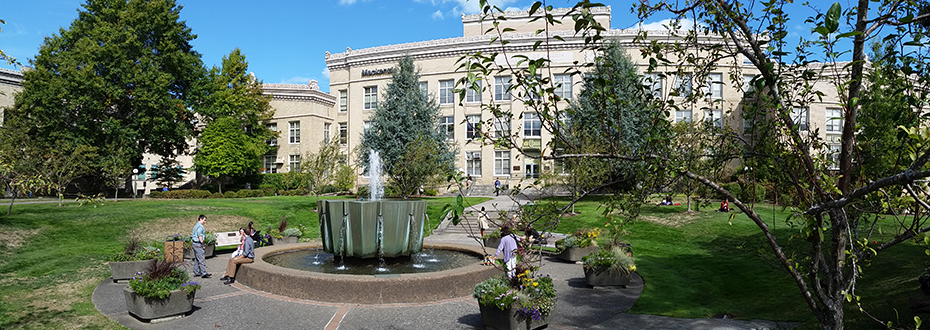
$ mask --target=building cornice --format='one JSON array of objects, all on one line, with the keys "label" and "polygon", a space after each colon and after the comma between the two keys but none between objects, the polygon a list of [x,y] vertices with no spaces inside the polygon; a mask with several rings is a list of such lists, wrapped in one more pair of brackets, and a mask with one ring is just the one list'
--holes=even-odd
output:
[{"label": "building cornice", "polygon": [[0,68],[0,84],[9,85],[20,87],[22,87],[23,75],[21,71]]},{"label": "building cornice", "polygon": [[308,84],[279,84],[267,83],[263,84],[264,95],[271,95],[273,100],[300,101],[313,102],[317,102],[326,106],[331,107],[335,105],[336,101],[335,96],[319,91],[316,81],[312,81]]}]

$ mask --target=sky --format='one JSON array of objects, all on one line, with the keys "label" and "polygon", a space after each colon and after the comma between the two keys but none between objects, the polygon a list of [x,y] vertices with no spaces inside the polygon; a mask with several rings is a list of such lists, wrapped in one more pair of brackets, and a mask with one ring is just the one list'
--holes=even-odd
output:
[{"label": "sky", "polygon": [[[317,80],[322,91],[329,92],[329,81],[324,58],[325,52],[342,53],[348,47],[355,49],[462,36],[461,15],[479,13],[478,0],[297,0],[293,1],[203,0],[176,0],[182,6],[181,17],[198,37],[191,42],[207,67],[220,66],[223,57],[238,47],[245,54],[250,70],[264,83],[306,83],[312,79]],[[29,1],[11,1],[3,5],[0,17],[7,23],[0,26],[0,49],[26,65],[37,53],[45,37],[59,34],[59,29],[69,27],[85,0],[33,0]],[[611,29],[621,29],[634,27],[641,23],[630,10],[633,1],[598,1],[612,8]],[[495,0],[494,3],[502,8],[527,10],[533,1],[521,0]],[[570,7],[578,1],[555,0],[546,2],[554,7]],[[798,26],[793,33],[809,33],[809,27]],[[0,68],[19,69],[3,63]],[[661,24],[660,20],[643,24]]]}]

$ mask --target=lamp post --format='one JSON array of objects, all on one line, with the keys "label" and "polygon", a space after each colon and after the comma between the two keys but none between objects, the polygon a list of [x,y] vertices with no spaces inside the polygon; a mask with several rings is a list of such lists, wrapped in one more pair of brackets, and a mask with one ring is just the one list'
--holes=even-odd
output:
[{"label": "lamp post", "polygon": [[138,168],[134,168],[132,171],[133,175],[133,198],[135,199],[137,193],[136,186],[136,181],[138,172]]}]

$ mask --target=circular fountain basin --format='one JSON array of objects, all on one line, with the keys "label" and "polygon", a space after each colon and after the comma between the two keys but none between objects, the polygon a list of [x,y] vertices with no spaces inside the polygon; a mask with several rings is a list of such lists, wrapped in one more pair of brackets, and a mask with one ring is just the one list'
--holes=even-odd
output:
[{"label": "circular fountain basin", "polygon": [[424,250],[433,249],[437,251],[455,251],[475,258],[473,262],[467,263],[461,267],[437,271],[418,273],[358,275],[327,273],[282,267],[267,262],[266,258],[286,252],[320,249],[323,245],[318,242],[312,242],[282,246],[272,246],[255,249],[256,258],[254,262],[240,266],[236,279],[238,283],[259,290],[288,297],[325,302],[373,304],[433,302],[472,295],[474,285],[493,276],[500,275],[501,271],[493,267],[481,265],[480,261],[484,252],[480,246],[442,243],[424,244]]},{"label": "circular fountain basin", "polygon": [[327,252],[322,249],[302,249],[266,254],[263,260],[273,265],[307,271],[335,274],[358,275],[384,275],[434,272],[464,267],[481,261],[481,257],[469,253],[452,250],[442,250],[430,249],[421,251],[407,257],[383,258],[343,258]]}]

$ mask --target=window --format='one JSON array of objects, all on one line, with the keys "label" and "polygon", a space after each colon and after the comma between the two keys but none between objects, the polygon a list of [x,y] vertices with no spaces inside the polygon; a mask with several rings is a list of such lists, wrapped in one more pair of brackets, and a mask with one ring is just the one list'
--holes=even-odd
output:
[{"label": "window", "polygon": [[467,121],[467,128],[466,135],[467,139],[472,139],[480,137],[481,123],[481,115],[466,115]]},{"label": "window", "polygon": [[347,94],[347,90],[339,90],[339,112],[346,112],[347,110],[347,101],[348,97]]},{"label": "window", "polygon": [[723,89],[722,74],[720,73],[712,73],[707,76],[708,84],[707,96],[711,99],[722,99],[722,87]]},{"label": "window", "polygon": [[794,107],[791,113],[791,117],[795,125],[797,125],[799,130],[804,131],[808,130],[809,118],[809,110],[806,108]]},{"label": "window", "polygon": [[674,90],[675,96],[680,97],[687,97],[691,95],[692,91],[692,74],[683,74],[676,76],[676,82],[675,80]]},{"label": "window", "polygon": [[843,124],[842,109],[833,108],[826,110],[826,132],[841,132]]},{"label": "window", "polygon": [[687,122],[691,122],[692,118],[692,111],[690,110],[676,110],[675,113],[675,121],[676,123],[684,121]]},{"label": "window", "polygon": [[138,180],[145,180],[146,167],[144,164],[138,166],[138,174],[136,178]]},{"label": "window", "polygon": [[453,92],[454,84],[454,80],[443,80],[439,82],[439,104],[450,104],[454,103],[454,90]]},{"label": "window", "polygon": [[158,177],[159,173],[158,169],[158,165],[153,165],[150,165],[149,175],[149,179],[153,179]]},{"label": "window", "polygon": [[300,170],[300,157],[299,153],[294,155],[289,155],[289,171],[292,172],[299,172]]},{"label": "window", "polygon": [[440,118],[440,131],[445,134],[447,140],[454,140],[454,136],[455,124],[453,116],[446,116]]},{"label": "window", "polygon": [[545,88],[545,86],[543,86],[541,77],[537,74],[534,79],[527,81],[535,85],[531,87],[529,86],[525,87],[526,95],[524,96],[524,100],[540,100],[540,95],[542,94],[539,92]]},{"label": "window", "polygon": [[292,144],[299,144],[300,142],[300,122],[298,121],[293,121],[289,122],[289,143]]},{"label": "window", "polygon": [[502,138],[510,135],[511,128],[509,119],[495,118],[494,121],[494,138]]},{"label": "window", "polygon": [[347,123],[343,122],[339,124],[339,141],[341,145],[347,145],[348,131]]},{"label": "window", "polygon": [[472,176],[479,177],[482,175],[481,168],[481,151],[467,151],[466,154],[466,174]]},{"label": "window", "polygon": [[510,175],[510,151],[495,151],[495,155],[494,162],[495,166],[494,169],[494,175],[501,176],[506,175]]},{"label": "window", "polygon": [[754,92],[754,87],[753,82],[752,82],[755,77],[754,75],[742,75],[743,79],[742,90],[744,94],[744,98],[745,97]]},{"label": "window", "polygon": [[554,75],[553,85],[555,86],[554,92],[555,96],[562,100],[572,100],[572,91],[573,85],[572,80],[572,76],[568,74],[561,74],[559,75]]},{"label": "window", "polygon": [[506,101],[511,100],[511,96],[510,91],[512,82],[510,76],[496,76],[495,79],[495,88],[494,101]]},{"label": "window", "polygon": [[833,170],[839,170],[839,158],[841,151],[841,144],[829,144],[827,152],[828,152],[828,158],[832,163],[828,165],[828,169]]},{"label": "window", "polygon": [[524,137],[541,137],[541,122],[538,116],[535,112],[525,112],[523,116],[524,126]]},{"label": "window", "polygon": [[465,102],[470,103],[474,103],[481,102],[481,96],[482,92],[480,82],[478,81],[472,81],[465,87],[467,88],[466,93],[466,98]]},{"label": "window", "polygon": [[326,144],[330,143],[331,133],[331,124],[329,123],[324,123],[323,136],[323,140]]},{"label": "window", "polygon": [[428,94],[428,82],[422,81],[419,82],[419,87],[420,91],[424,98],[428,100],[429,99]]},{"label": "window", "polygon": [[705,108],[705,121],[711,125],[716,128],[722,128],[722,110],[717,109],[713,110]]},{"label": "window", "polygon": [[363,121],[363,135],[367,133],[371,128],[371,121]]},{"label": "window", "polygon": [[376,109],[377,105],[377,86],[369,86],[364,88],[363,110],[372,110]]},{"label": "window", "polygon": [[271,123],[266,125],[266,128],[270,131],[275,132],[273,137],[266,141],[269,146],[277,146],[277,124],[275,123]]},{"label": "window", "polygon": [[643,83],[655,98],[662,98],[663,86],[663,82],[662,78],[659,74],[655,73],[648,73],[643,76]]},{"label": "window", "polygon": [[265,155],[263,161],[263,173],[267,174],[276,173],[277,173],[277,167],[275,161],[275,155]]}]

